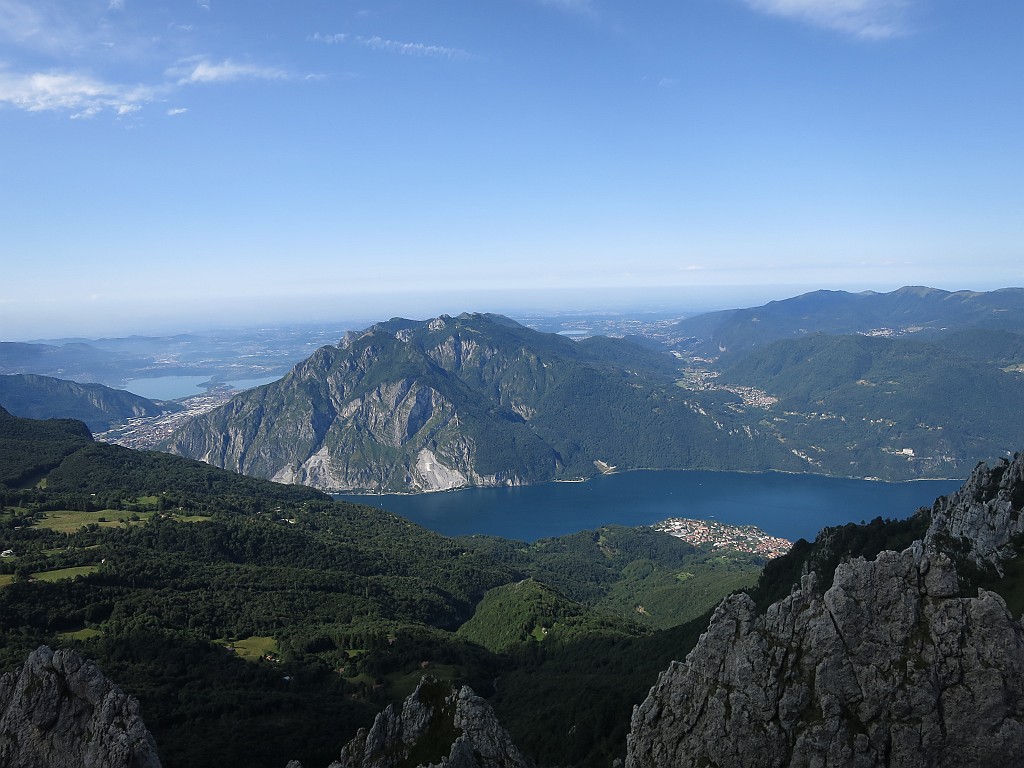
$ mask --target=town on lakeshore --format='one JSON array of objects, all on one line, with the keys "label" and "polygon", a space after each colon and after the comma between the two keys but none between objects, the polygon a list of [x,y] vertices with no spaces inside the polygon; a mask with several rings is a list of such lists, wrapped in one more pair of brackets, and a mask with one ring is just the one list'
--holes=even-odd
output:
[{"label": "town on lakeshore", "polygon": [[715,549],[736,551],[758,555],[770,559],[784,555],[791,549],[794,543],[784,538],[771,536],[753,525],[734,526],[714,521],[679,518],[671,518],[652,525],[655,530],[673,535],[694,546],[710,546]]}]

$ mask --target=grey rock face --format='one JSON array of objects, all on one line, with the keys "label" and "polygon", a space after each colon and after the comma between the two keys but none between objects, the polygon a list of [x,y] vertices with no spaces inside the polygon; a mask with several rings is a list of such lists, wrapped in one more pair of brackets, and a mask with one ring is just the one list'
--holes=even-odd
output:
[{"label": "grey rock face", "polygon": [[140,718],[138,702],[109,681],[96,666],[68,650],[52,651],[43,645],[31,654],[19,673],[9,673],[0,677],[0,765],[8,768],[160,768],[154,741]]},{"label": "grey rock face", "polygon": [[674,662],[633,714],[626,768],[713,766],[978,766],[1024,765],[1024,631],[997,594],[978,589],[978,597],[961,597],[954,561],[938,549],[938,542],[977,542],[976,561],[996,564],[1005,555],[1017,525],[1019,493],[1023,488],[1020,457],[1000,470],[978,469],[959,493],[938,503],[927,538],[901,553],[883,552],[872,563],[859,558],[837,567],[833,585],[822,594],[811,572],[791,594],[759,614],[746,594],[730,596],[718,608],[709,627],[684,663]]},{"label": "grey rock face", "polygon": [[924,542],[931,547],[955,547],[965,552],[967,557],[979,568],[993,568],[1002,576],[1002,562],[1014,556],[1013,540],[1024,533],[1024,517],[1020,514],[1024,501],[1024,453],[1016,455],[1012,461],[1001,461],[992,467],[980,463],[961,488],[951,496],[938,499],[932,510],[932,521]]},{"label": "grey rock face", "polygon": [[449,685],[427,677],[421,682],[399,710],[392,705],[379,714],[370,729],[360,729],[355,738],[343,748],[339,760],[329,768],[394,768],[399,765],[416,766],[446,766],[450,768],[527,768],[527,763],[497,720],[490,706],[466,686],[454,691]]}]

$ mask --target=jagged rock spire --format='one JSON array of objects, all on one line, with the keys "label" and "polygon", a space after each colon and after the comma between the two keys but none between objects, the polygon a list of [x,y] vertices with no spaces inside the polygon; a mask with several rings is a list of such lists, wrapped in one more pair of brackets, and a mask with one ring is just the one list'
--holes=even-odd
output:
[{"label": "jagged rock spire", "polygon": [[93,662],[86,661],[70,650],[53,651],[46,645],[29,654],[22,670],[0,676],[0,767],[13,768],[161,768],[154,741],[141,719],[138,702],[108,680]]}]

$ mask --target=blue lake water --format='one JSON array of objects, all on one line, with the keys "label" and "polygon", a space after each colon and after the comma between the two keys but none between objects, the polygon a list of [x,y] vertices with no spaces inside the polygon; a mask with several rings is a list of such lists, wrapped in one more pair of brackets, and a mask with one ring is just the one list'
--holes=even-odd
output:
[{"label": "blue lake water", "polygon": [[796,474],[687,471],[636,471],[602,476],[580,483],[549,483],[518,488],[467,489],[449,492],[412,495],[344,495],[340,498],[381,507],[445,535],[488,534],[529,541],[598,527],[605,524],[648,525],[670,517],[712,519],[735,525],[754,524],[770,534],[794,540],[801,538],[813,539],[821,528],[881,517],[905,518],[923,506],[930,507],[937,496],[949,494],[961,485],[960,480],[930,480],[902,483],[887,483]]},{"label": "blue lake water", "polygon": [[[171,400],[205,393],[207,389],[206,385],[212,377],[208,375],[193,376],[166,376],[135,379],[126,382],[122,388],[128,391],[146,398],[158,400]],[[279,380],[280,376],[271,376],[233,380],[223,383],[235,389],[244,390]]]},{"label": "blue lake water", "polygon": [[150,399],[163,400],[168,400],[202,394],[207,390],[202,385],[210,380],[210,375],[194,376],[166,376],[136,379],[125,382],[123,388],[130,392]]}]

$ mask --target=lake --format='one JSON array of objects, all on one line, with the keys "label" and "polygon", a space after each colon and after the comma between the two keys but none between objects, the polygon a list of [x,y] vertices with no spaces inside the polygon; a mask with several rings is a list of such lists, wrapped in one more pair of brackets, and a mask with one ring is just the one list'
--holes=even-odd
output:
[{"label": "lake", "polygon": [[[211,379],[211,375],[177,375],[135,379],[126,381],[121,388],[146,398],[157,400],[170,400],[204,394]],[[278,380],[281,376],[250,378],[218,382],[239,390],[248,389]]]},{"label": "lake", "polygon": [[413,495],[342,495],[338,498],[381,507],[445,535],[487,534],[529,541],[614,524],[631,526],[648,525],[670,517],[709,519],[736,525],[754,524],[770,534],[791,539],[813,539],[821,528],[881,517],[905,518],[923,506],[930,507],[937,496],[949,494],[963,483],[958,480],[926,480],[902,483],[888,483],[797,474],[651,470],[616,473],[577,483],[548,483],[516,488],[465,489],[456,491]]}]

